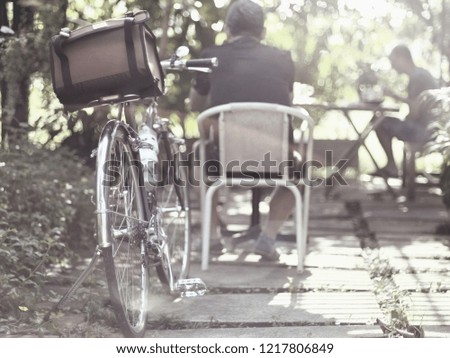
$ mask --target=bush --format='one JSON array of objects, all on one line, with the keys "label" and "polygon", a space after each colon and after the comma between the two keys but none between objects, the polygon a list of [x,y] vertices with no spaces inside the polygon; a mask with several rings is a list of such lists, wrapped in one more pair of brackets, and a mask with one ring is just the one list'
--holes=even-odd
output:
[{"label": "bush", "polygon": [[79,162],[73,154],[63,148],[53,151],[37,148],[29,144],[6,151],[0,152],[0,295],[3,299],[0,308],[0,313],[7,314],[10,320],[21,316],[24,309],[34,301],[46,279],[50,265],[65,265],[73,255],[73,249],[94,244],[93,235],[94,206],[91,202],[93,173]]},{"label": "bush", "polygon": [[450,87],[425,91],[421,96],[421,115],[429,119],[430,123],[428,130],[432,139],[426,144],[426,153],[431,153],[436,152],[442,154],[444,159],[440,179],[440,186],[443,192],[443,201],[447,209],[450,209]]}]

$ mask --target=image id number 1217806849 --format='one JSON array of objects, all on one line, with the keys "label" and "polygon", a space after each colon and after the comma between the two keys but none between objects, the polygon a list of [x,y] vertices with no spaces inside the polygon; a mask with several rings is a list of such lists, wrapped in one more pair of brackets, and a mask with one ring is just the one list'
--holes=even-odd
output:
[{"label": "image id number 1217806849", "polygon": [[308,344],[300,344],[289,343],[275,344],[268,343],[259,345],[259,354],[268,354],[272,353],[281,354],[285,353],[298,354],[307,353],[305,354],[314,353],[331,353],[334,347],[332,343],[324,344]]}]

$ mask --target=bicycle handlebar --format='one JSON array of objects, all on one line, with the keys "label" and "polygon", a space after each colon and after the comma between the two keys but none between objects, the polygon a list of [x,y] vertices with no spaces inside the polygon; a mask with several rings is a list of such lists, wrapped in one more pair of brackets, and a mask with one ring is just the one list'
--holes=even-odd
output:
[{"label": "bicycle handlebar", "polygon": [[189,70],[203,72],[210,72],[212,68],[219,66],[218,65],[218,60],[215,56],[214,58],[208,58],[188,60],[181,59],[171,60],[165,60],[161,61],[161,65],[164,70]]},{"label": "bicycle handlebar", "polygon": [[187,60],[186,62],[186,66],[189,67],[200,67],[213,68],[218,66],[218,60],[215,56],[214,58],[198,59]]}]

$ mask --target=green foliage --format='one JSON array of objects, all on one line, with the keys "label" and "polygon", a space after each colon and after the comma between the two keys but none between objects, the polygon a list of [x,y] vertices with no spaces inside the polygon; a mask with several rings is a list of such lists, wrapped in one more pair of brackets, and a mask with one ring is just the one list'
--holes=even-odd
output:
[{"label": "green foliage", "polygon": [[429,119],[430,124],[429,129],[432,140],[427,143],[426,150],[427,153],[439,153],[443,155],[444,159],[440,179],[440,186],[443,192],[443,200],[446,207],[450,209],[450,87],[440,89],[427,91],[421,95],[421,115]]},{"label": "green foliage", "polygon": [[[27,107],[28,99],[23,97],[23,93],[20,93],[20,85],[29,81],[32,75],[38,73],[46,78],[49,78],[48,43],[51,36],[57,33],[64,23],[65,19],[65,3],[68,1],[34,1],[30,11],[32,12],[34,21],[26,24],[22,18],[20,19],[24,24],[15,29],[16,33],[14,36],[4,37],[0,37],[0,46],[1,50],[0,57],[0,82],[5,86],[6,92],[2,94],[3,98],[2,119],[8,122],[16,115],[15,110],[17,105],[22,104]],[[27,119],[20,118],[19,120],[23,121]]]},{"label": "green foliage", "polygon": [[[438,66],[441,34],[446,28],[441,22],[441,1],[418,0],[414,2],[387,0],[381,4],[349,0],[297,1],[279,1],[265,0],[261,2],[267,9],[267,43],[291,50],[296,68],[296,81],[313,85],[317,97],[326,101],[346,100],[351,101],[357,98],[355,82],[360,74],[360,63],[374,64],[380,72],[383,82],[389,87],[400,90],[402,82],[389,71],[386,55],[392,45],[398,41],[403,41],[413,46],[413,53],[420,60],[419,64],[431,69],[434,75],[439,76]],[[149,25],[156,35],[162,58],[169,57],[179,45],[189,45],[192,58],[200,56],[201,49],[224,40],[223,23],[229,1],[165,0],[152,1],[140,0],[54,0],[50,1],[35,1],[35,23],[33,31],[6,41],[5,57],[6,71],[2,72],[13,84],[22,72],[34,73],[35,78],[41,76],[45,84],[45,89],[49,88],[48,75],[47,42],[63,25],[73,28],[112,17],[118,17],[129,11],[140,9],[148,10],[151,16]],[[160,106],[164,109],[186,112],[185,100],[188,96],[192,73],[183,73],[168,76],[168,93],[161,100]],[[46,90],[40,110],[53,109],[54,96]],[[3,113],[11,112],[13,102],[9,102]],[[444,77],[448,75],[444,68]]]},{"label": "green foliage", "polygon": [[70,248],[90,245],[93,241],[93,214],[94,208],[90,200],[93,193],[91,189],[92,173],[82,166],[73,155],[65,150],[51,151],[37,148],[30,145],[23,145],[14,148],[7,152],[0,152],[0,295],[3,299],[0,312],[8,315],[8,319],[17,319],[24,315],[19,307],[29,307],[37,297],[40,288],[45,282],[49,267],[64,266],[72,255]]}]

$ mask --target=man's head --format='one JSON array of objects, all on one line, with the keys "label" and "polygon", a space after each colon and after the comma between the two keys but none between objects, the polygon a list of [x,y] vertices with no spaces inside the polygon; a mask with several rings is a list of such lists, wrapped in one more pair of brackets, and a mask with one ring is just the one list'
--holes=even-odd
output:
[{"label": "man's head", "polygon": [[233,2],[228,11],[225,21],[227,32],[234,37],[244,35],[249,35],[258,38],[262,38],[264,33],[264,12],[262,7],[250,0],[238,0]]},{"label": "man's head", "polygon": [[401,44],[394,47],[391,52],[389,56],[390,61],[392,66],[397,72],[402,73],[409,73],[415,66],[411,53],[409,49],[406,45]]}]

